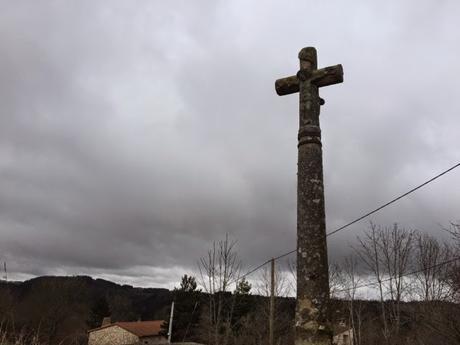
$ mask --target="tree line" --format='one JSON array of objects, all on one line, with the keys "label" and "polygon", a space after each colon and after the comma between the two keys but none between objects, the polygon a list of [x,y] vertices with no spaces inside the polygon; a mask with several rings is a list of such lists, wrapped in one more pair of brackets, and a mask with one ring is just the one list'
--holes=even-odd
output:
[{"label": "tree line", "polygon": [[[450,238],[444,242],[434,236],[400,227],[396,224],[389,226],[378,226],[371,223],[352,247],[351,254],[339,263],[331,263],[330,268],[331,319],[334,326],[345,325],[353,331],[352,345],[373,344],[460,344],[460,339],[460,269],[460,224],[452,224],[446,231]],[[188,315],[184,320],[184,325],[176,325],[176,329],[187,329],[185,336],[180,332],[175,340],[193,340],[215,345],[268,343],[268,299],[263,297],[269,295],[269,275],[266,267],[252,280],[256,286],[252,287],[246,279],[241,279],[241,264],[235,248],[236,243],[226,237],[223,241],[215,242],[209,252],[199,260],[198,285],[194,277],[194,292],[200,286],[199,297],[185,309],[195,311],[187,323]],[[288,269],[275,271],[275,291],[276,296],[275,337],[277,342],[285,344],[293,343],[294,301],[291,297],[296,291],[295,262],[291,261]],[[179,302],[183,297],[178,297],[187,285],[183,281],[176,293]],[[261,298],[247,298],[252,293]],[[190,333],[191,324],[196,333]]]}]

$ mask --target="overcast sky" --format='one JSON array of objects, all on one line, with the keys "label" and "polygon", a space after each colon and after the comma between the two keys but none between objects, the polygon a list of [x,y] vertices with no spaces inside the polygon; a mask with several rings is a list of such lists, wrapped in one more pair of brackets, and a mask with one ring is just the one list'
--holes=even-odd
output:
[{"label": "overcast sky", "polygon": [[[327,223],[329,231],[420,183],[460,161],[459,137],[460,121],[460,3],[456,1],[307,1],[205,0],[163,1],[16,1],[0,0],[0,259],[8,263],[11,279],[24,279],[43,274],[86,274],[144,286],[174,286],[182,274],[191,272],[213,242],[224,238],[226,233],[238,242],[238,250],[246,268],[296,247],[296,176],[298,113],[298,95],[276,96],[273,81],[298,71],[297,51],[306,46],[317,47],[319,67],[343,63],[344,83],[319,90],[326,102],[321,114],[323,138]],[[370,219],[383,226],[398,222],[404,227],[440,235],[442,227],[460,219],[460,170],[451,173]],[[338,260],[349,252],[348,245],[369,225],[366,220],[328,239],[331,259]]]}]

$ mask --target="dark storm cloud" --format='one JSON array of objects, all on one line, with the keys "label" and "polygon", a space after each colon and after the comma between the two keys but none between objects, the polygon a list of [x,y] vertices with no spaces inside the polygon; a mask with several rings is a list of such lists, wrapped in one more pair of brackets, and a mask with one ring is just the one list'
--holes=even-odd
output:
[{"label": "dark storm cloud", "polygon": [[[238,243],[240,253],[247,266],[295,248],[297,96],[277,97],[274,91],[274,79],[297,72],[297,50],[306,45],[317,46],[320,66],[343,63],[345,71],[345,84],[320,90],[327,103],[322,110],[327,216],[328,228],[334,228],[419,183],[458,161],[459,106],[456,97],[460,90],[457,18],[460,8],[455,2],[388,2],[384,4],[360,1],[350,5],[335,1],[321,4],[312,2],[268,3],[262,8],[256,1],[211,2],[124,2],[74,2],[2,3],[0,26],[0,254],[18,278],[42,274],[87,273],[127,282],[168,285],[193,267],[212,242],[230,234]],[[452,174],[372,218],[380,224],[399,222],[404,226],[438,234],[440,226],[459,218],[458,172]],[[348,253],[347,244],[367,226],[365,221],[330,239],[330,253],[335,260]]]}]

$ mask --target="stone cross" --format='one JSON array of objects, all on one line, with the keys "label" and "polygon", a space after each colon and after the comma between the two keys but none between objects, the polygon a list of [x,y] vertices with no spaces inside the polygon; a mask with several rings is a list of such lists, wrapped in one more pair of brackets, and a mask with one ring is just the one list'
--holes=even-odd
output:
[{"label": "stone cross", "polygon": [[297,216],[297,294],[295,324],[295,345],[317,344],[332,344],[332,329],[328,310],[329,298],[329,284],[324,199],[321,133],[319,121],[320,105],[324,105],[324,100],[319,97],[318,88],[343,82],[343,70],[341,65],[317,69],[317,58],[316,49],[312,47],[302,48],[299,54],[300,68],[296,75],[280,79],[275,82],[276,91],[279,96],[299,92],[299,111],[300,119],[298,139]]}]

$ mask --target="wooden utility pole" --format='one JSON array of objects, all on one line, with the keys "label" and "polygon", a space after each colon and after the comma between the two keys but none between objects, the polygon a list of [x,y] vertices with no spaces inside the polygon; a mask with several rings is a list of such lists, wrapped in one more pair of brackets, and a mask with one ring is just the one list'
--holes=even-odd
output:
[{"label": "wooden utility pole", "polygon": [[316,49],[312,47],[302,48],[299,54],[300,68],[296,75],[277,80],[275,86],[278,95],[284,95],[299,92],[298,169],[297,196],[297,292],[295,326],[295,345],[314,345],[332,344],[332,329],[328,312],[329,296],[329,284],[324,199],[321,133],[319,120],[320,106],[324,104],[324,100],[319,97],[318,88],[343,82],[343,70],[341,65],[317,69],[317,58]]},{"label": "wooden utility pole", "polygon": [[270,296],[270,304],[269,323],[269,345],[274,345],[274,322],[275,300],[275,261],[272,257],[271,262],[271,275]]}]

